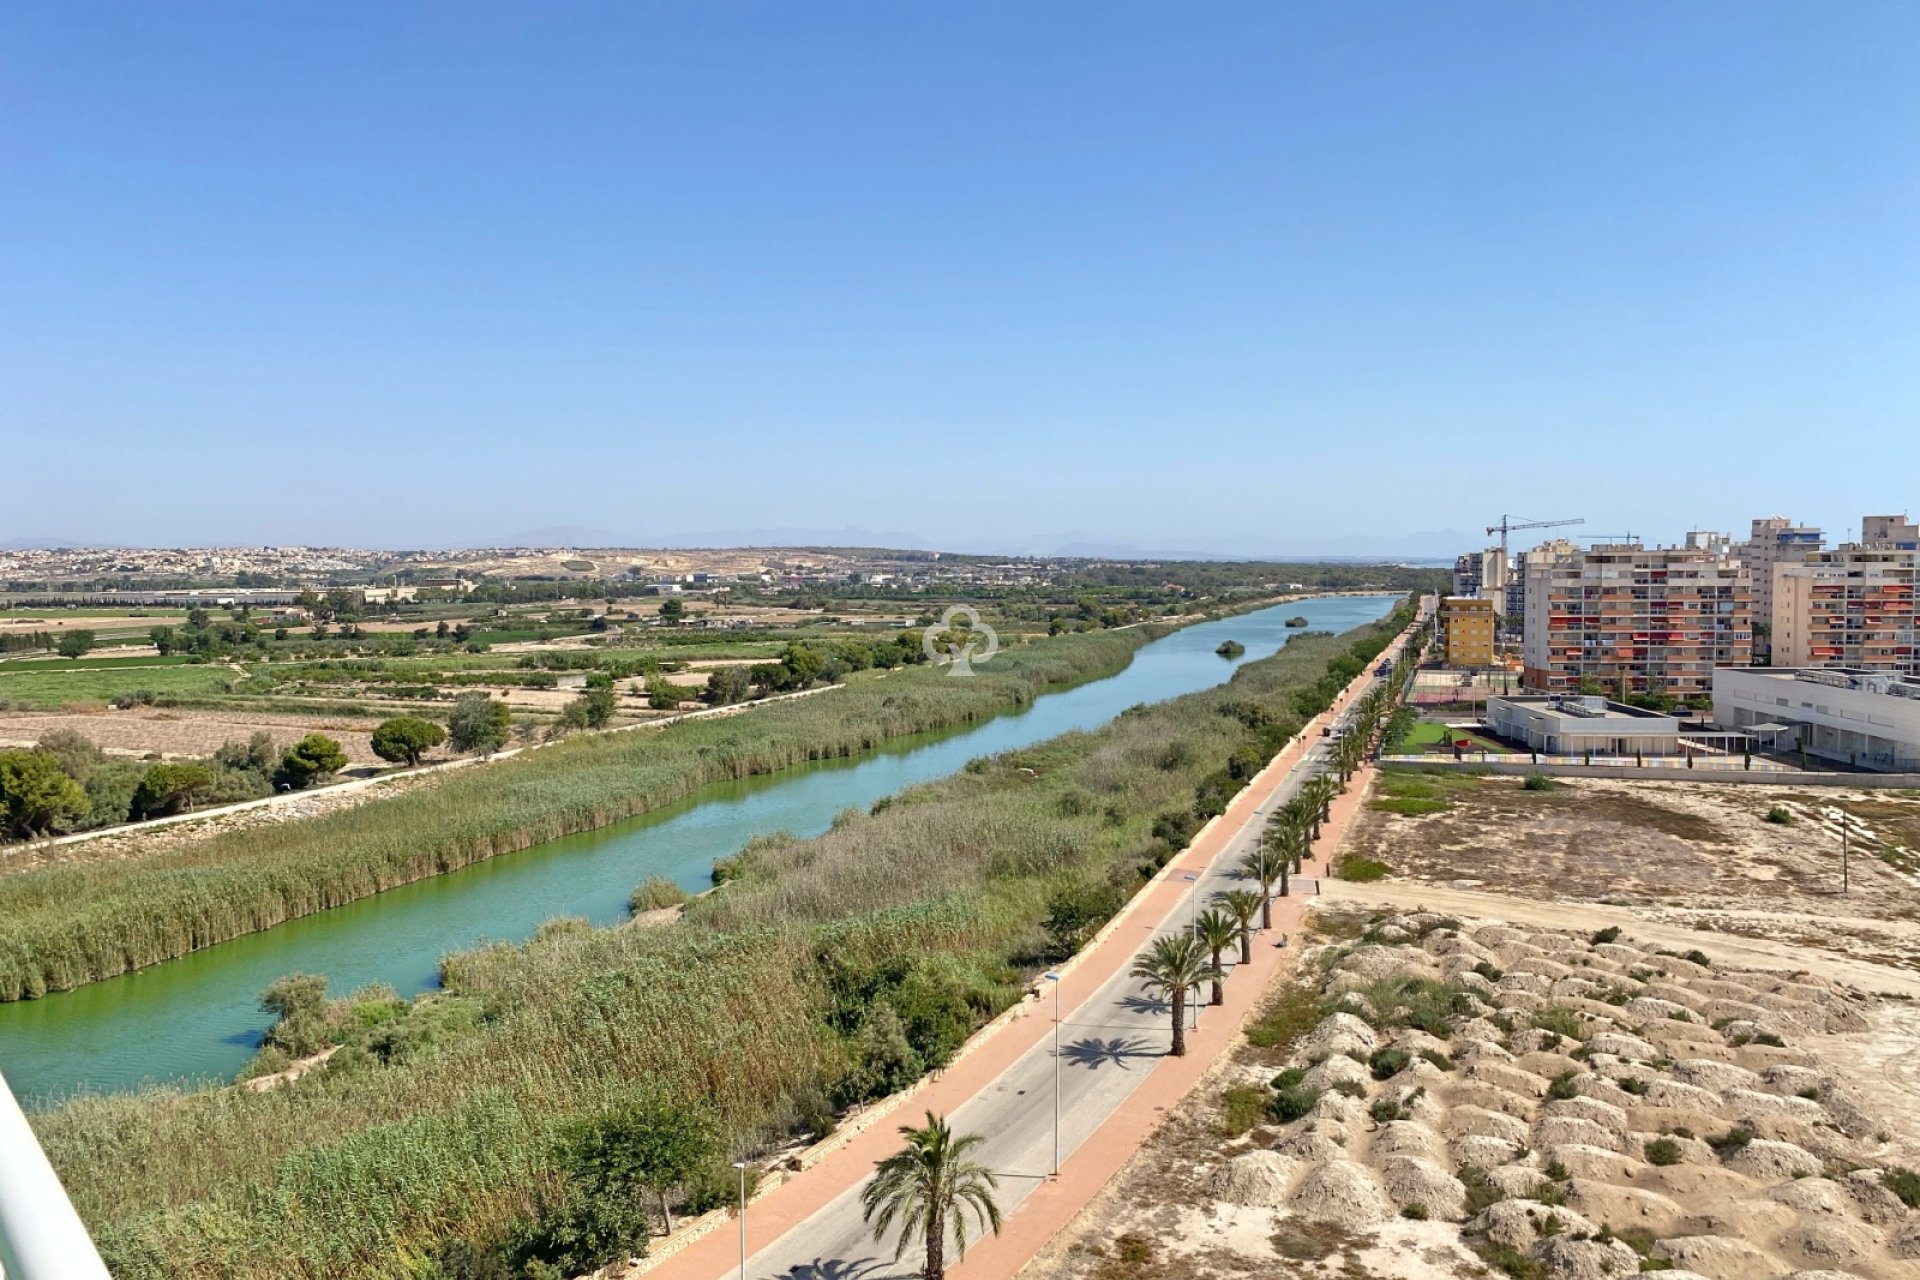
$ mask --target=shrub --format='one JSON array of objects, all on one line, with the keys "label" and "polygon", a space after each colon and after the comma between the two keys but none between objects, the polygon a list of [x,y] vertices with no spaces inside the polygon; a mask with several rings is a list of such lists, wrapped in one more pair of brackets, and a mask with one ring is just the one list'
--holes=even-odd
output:
[{"label": "shrub", "polygon": [[1279,1120],[1288,1122],[1299,1119],[1310,1112],[1319,1099],[1319,1091],[1297,1085],[1292,1087],[1278,1090],[1272,1104],[1272,1112]]},{"label": "shrub", "polygon": [[1526,776],[1522,785],[1523,790],[1531,792],[1547,792],[1555,790],[1557,786],[1556,782],[1547,775],[1539,773],[1531,773]]},{"label": "shrub", "polygon": [[1684,1152],[1678,1141],[1668,1137],[1662,1137],[1649,1140],[1644,1144],[1643,1153],[1646,1160],[1651,1164],[1657,1166],[1670,1166],[1680,1163]]},{"label": "shrub", "polygon": [[1373,1051],[1367,1063],[1375,1080],[1386,1080],[1397,1074],[1408,1066],[1412,1059],[1412,1055],[1404,1049],[1383,1046]]},{"label": "shrub", "polygon": [[1272,1104],[1272,1097],[1268,1090],[1256,1086],[1245,1085],[1228,1088],[1222,1095],[1223,1118],[1221,1128],[1226,1135],[1236,1137],[1249,1131],[1269,1115]]},{"label": "shrub", "polygon": [[211,771],[201,765],[161,763],[147,769],[131,798],[129,812],[132,817],[141,820],[174,814],[191,805],[195,798],[212,787],[215,780]]},{"label": "shrub", "polygon": [[1569,1071],[1560,1074],[1553,1078],[1548,1087],[1546,1097],[1551,1100],[1568,1100],[1578,1096],[1575,1084],[1578,1073]]},{"label": "shrub", "polygon": [[1766,812],[1764,820],[1769,823],[1784,826],[1793,824],[1794,817],[1790,809],[1783,805],[1774,805]]},{"label": "shrub", "polygon": [[1920,1209],[1920,1174],[1907,1167],[1895,1166],[1885,1170],[1882,1175],[1882,1182],[1908,1209]]},{"label": "shrub", "polygon": [[1386,1097],[1374,1100],[1369,1109],[1370,1118],[1379,1123],[1388,1123],[1400,1118],[1402,1109],[1399,1103]]},{"label": "shrub", "polygon": [[641,882],[632,893],[629,904],[630,911],[635,915],[681,905],[688,901],[688,895],[678,884],[662,876],[652,875]]},{"label": "shrub", "polygon": [[1594,945],[1608,944],[1616,942],[1622,934],[1622,929],[1617,926],[1609,926],[1598,931],[1591,935],[1590,943]]},{"label": "shrub", "polygon": [[1753,1130],[1743,1125],[1737,1125],[1724,1133],[1706,1139],[1707,1143],[1723,1158],[1733,1155],[1752,1142],[1756,1136]]},{"label": "shrub", "polygon": [[1401,1210],[1401,1216],[1409,1220],[1424,1221],[1429,1218],[1429,1212],[1424,1202],[1412,1201],[1403,1206]]},{"label": "shrub", "polygon": [[1389,875],[1390,869],[1385,863],[1348,852],[1342,856],[1336,869],[1337,878],[1358,883],[1368,883],[1380,880]]},{"label": "shrub", "polygon": [[1289,986],[1269,1002],[1246,1030],[1248,1042],[1258,1048],[1284,1051],[1332,1012],[1331,1007],[1315,991],[1303,986]]}]

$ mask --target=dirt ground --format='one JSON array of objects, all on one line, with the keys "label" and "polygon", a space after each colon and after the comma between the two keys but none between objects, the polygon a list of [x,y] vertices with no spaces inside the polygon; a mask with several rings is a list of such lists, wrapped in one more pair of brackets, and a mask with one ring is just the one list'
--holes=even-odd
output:
[{"label": "dirt ground", "polygon": [[136,708],[82,714],[13,712],[0,715],[0,747],[32,746],[49,731],[67,730],[81,734],[111,754],[135,758],[156,752],[167,758],[204,757],[228,741],[246,741],[256,730],[270,733],[279,747],[290,745],[308,732],[321,732],[339,741],[352,764],[385,765],[371,750],[370,737],[373,720],[322,715],[309,716],[228,711],[201,711]]},{"label": "dirt ground", "polygon": [[[1920,1017],[1910,1000],[1881,998],[1783,962],[1750,968],[1732,961],[1705,936],[1685,955],[1633,932],[1605,933],[1338,903],[1314,913],[1323,935],[1273,991],[1266,1026],[1286,1029],[1265,1049],[1246,1042],[1223,1059],[1093,1204],[1022,1273],[1029,1280],[1167,1280],[1276,1275],[1428,1279],[1505,1274],[1518,1280],[1590,1280],[1667,1268],[1680,1280],[1754,1280],[1770,1276],[1903,1280],[1920,1274],[1920,1180],[1901,1181],[1920,1154]],[[1410,980],[1444,992],[1425,1005]]]},{"label": "dirt ground", "polygon": [[[1920,921],[1920,795],[1797,786],[1786,779],[1779,786],[1573,779],[1559,779],[1551,792],[1526,792],[1517,778],[1486,778],[1449,796],[1446,811],[1412,816],[1369,809],[1343,848],[1387,865],[1392,879],[1484,889],[1546,900],[1585,900],[1719,913],[1746,908],[1820,918],[1837,914],[1883,920]],[[1842,898],[1841,814],[1848,814],[1850,886]],[[1775,806],[1785,810],[1785,824],[1766,820]]]}]

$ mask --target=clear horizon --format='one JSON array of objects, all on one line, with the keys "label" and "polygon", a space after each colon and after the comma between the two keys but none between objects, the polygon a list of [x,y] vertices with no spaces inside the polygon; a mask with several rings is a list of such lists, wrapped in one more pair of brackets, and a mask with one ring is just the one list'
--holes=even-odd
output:
[{"label": "clear horizon", "polygon": [[0,543],[52,537],[132,545],[494,546],[554,526],[607,531],[637,545],[714,530],[890,531],[928,548],[1045,551],[1078,543],[1215,554],[1443,554],[1422,532],[1465,535],[1511,511],[1662,541],[1785,513],[1843,539],[1863,514],[1915,509],[1920,458],[1920,7],[1882,3],[1482,8],[983,3],[966,7],[408,4],[14,7],[0,21]]}]

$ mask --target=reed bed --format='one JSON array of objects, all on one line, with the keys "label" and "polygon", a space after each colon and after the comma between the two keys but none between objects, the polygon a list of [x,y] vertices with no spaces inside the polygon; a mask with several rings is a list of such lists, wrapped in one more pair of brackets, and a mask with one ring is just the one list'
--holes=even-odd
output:
[{"label": "reed bed", "polygon": [[348,1274],[394,1280],[445,1275],[430,1261],[447,1241],[496,1239],[500,1224],[537,1216],[559,1177],[553,1142],[560,1125],[644,1087],[711,1112],[738,1153],[764,1148],[805,1127],[855,1068],[856,1040],[838,1021],[865,977],[902,969],[965,991],[973,1026],[1011,1002],[1043,961],[1048,897],[1066,885],[1105,882],[1134,891],[1168,851],[1164,828],[1170,814],[1190,823],[1237,755],[1274,748],[1326,694],[1333,673],[1372,658],[1393,629],[1383,624],[1341,637],[1301,637],[1276,657],[1241,668],[1226,686],[1127,712],[1097,732],[1074,733],[989,760],[846,817],[820,838],[758,840],[734,862],[733,878],[671,926],[596,928],[556,921],[525,945],[496,945],[448,957],[445,993],[420,998],[476,1000],[486,1012],[473,1029],[432,1052],[384,1064],[336,1060],[278,1092],[156,1090],[136,1096],[78,1099],[35,1119],[41,1138],[121,1280],[311,1280]]},{"label": "reed bed", "polygon": [[969,724],[1029,704],[1040,693],[1120,670],[1153,632],[1137,629],[1056,637],[1009,650],[968,680],[953,680],[934,667],[859,673],[841,690],[651,731],[585,736],[483,768],[446,773],[435,785],[308,821],[217,836],[142,860],[67,863],[31,869],[0,880],[0,1000],[28,998],[97,981],[541,842],[606,826],[683,799],[709,784],[768,774],[813,761],[857,755],[895,737]]}]

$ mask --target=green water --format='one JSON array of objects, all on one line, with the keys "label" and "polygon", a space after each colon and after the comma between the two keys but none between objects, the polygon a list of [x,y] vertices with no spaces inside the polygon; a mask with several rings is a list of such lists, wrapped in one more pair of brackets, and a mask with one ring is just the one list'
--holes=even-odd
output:
[{"label": "green water", "polygon": [[[1036,743],[1071,730],[1097,728],[1131,705],[1159,701],[1225,681],[1237,665],[1273,654],[1299,631],[1285,628],[1285,618],[1304,615],[1313,630],[1341,632],[1384,617],[1395,596],[1312,599],[1187,628],[1142,647],[1125,671],[1038,699],[1031,707],[963,730],[899,739],[866,756],[705,788],[687,801],[611,827],[531,847],[103,982],[37,1000],[0,1005],[0,1067],[19,1095],[42,1104],[77,1091],[119,1092],[145,1083],[228,1080],[253,1053],[269,1020],[255,1003],[267,983],[288,972],[325,973],[337,993],[377,980],[410,995],[435,986],[440,957],[486,939],[521,940],[552,916],[583,916],[601,925],[623,919],[630,890],[647,875],[663,875],[692,890],[706,887],[712,865],[759,834],[783,830],[810,837],[826,831],[836,813],[956,771],[970,759]],[[1239,658],[1223,659],[1214,649],[1229,638],[1247,647]]]}]

